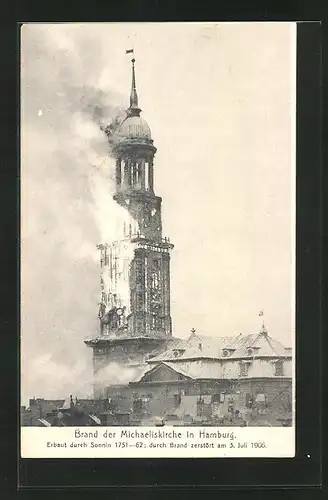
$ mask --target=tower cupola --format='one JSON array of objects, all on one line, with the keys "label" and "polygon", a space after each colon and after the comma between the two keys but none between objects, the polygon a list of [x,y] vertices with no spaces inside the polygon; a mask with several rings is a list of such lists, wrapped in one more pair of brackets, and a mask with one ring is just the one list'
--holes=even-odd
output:
[{"label": "tower cupola", "polygon": [[132,65],[132,80],[130,98],[130,106],[126,111],[127,115],[121,124],[117,132],[117,144],[115,149],[119,155],[122,150],[122,146],[135,145],[139,144],[142,146],[149,146],[152,154],[156,153],[156,148],[154,148],[151,136],[151,131],[147,121],[140,117],[141,110],[139,107],[138,100],[138,96],[136,88],[135,67],[135,59],[131,59]]}]

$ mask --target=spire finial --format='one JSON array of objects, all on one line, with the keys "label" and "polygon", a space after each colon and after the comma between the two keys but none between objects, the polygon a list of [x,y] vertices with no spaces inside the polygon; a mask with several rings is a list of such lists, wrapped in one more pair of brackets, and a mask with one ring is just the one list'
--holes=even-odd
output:
[{"label": "spire finial", "polygon": [[130,101],[130,107],[138,107],[138,98],[136,90],[135,73],[135,58],[133,57],[131,61],[132,63],[132,83]]},{"label": "spire finial", "polygon": [[128,113],[133,116],[139,116],[141,110],[138,106],[138,97],[136,89],[135,68],[135,64],[134,49],[128,49],[130,50],[126,50],[126,55],[127,54],[131,53],[132,55],[131,64],[132,62],[132,82],[130,98],[130,106],[128,110]]},{"label": "spire finial", "polygon": [[262,309],[258,315],[263,317],[262,322],[262,326],[260,332],[261,334],[266,335],[267,335],[268,332],[266,326],[265,327],[264,316],[264,310]]}]

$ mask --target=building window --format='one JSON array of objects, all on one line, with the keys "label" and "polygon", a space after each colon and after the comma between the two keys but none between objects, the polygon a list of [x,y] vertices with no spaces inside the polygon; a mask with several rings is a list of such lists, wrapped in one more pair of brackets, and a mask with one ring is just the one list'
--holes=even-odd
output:
[{"label": "building window", "polygon": [[267,397],[266,394],[261,392],[256,395],[255,402],[257,403],[261,403],[262,405],[266,405],[267,401]]},{"label": "building window", "polygon": [[142,281],[143,276],[142,271],[142,263],[139,261],[137,261],[136,264],[136,281],[139,283],[143,282]]},{"label": "building window", "polygon": [[137,412],[141,412],[143,410],[144,406],[142,398],[138,398],[140,399],[135,399],[133,402],[133,411],[139,413]]},{"label": "building window", "polygon": [[158,317],[156,317],[155,326],[156,329],[162,329],[163,325],[162,323],[162,319]]},{"label": "building window", "polygon": [[149,163],[146,161],[144,165],[145,171],[145,189],[148,190],[149,188]]},{"label": "building window", "polygon": [[159,272],[157,271],[158,272],[153,272],[151,276],[151,285],[152,289],[157,290],[159,288],[159,284],[160,280]]},{"label": "building window", "polygon": [[174,406],[177,407],[181,404],[181,394],[174,394]]},{"label": "building window", "polygon": [[139,310],[143,308],[143,293],[138,292],[136,295],[137,310],[138,308]]},{"label": "building window", "polygon": [[247,409],[251,409],[253,405],[253,401],[254,401],[252,394],[248,393],[246,393],[245,400],[245,405]]},{"label": "building window", "polygon": [[153,261],[153,264],[155,269],[159,269],[160,267],[160,263],[158,259],[157,259]]},{"label": "building window", "polygon": [[141,174],[140,163],[138,162],[136,162],[134,167],[135,167],[134,171],[135,175],[135,182],[137,185],[140,181]]},{"label": "building window", "polygon": [[109,265],[109,256],[107,251],[105,248],[104,255],[104,265],[107,266]]},{"label": "building window", "polygon": [[151,319],[151,329],[155,330],[156,329],[160,329],[161,327],[161,319],[157,317],[155,313],[153,313]]},{"label": "building window", "polygon": [[124,259],[123,266],[123,270],[124,280],[128,280],[129,277],[130,263],[129,259]]},{"label": "building window", "polygon": [[280,360],[279,360],[275,362],[275,370],[274,375],[277,376],[283,376],[284,374],[283,366],[283,362]]},{"label": "building window", "polygon": [[248,372],[249,364],[247,363],[240,363],[240,377],[246,377],[248,376]]}]

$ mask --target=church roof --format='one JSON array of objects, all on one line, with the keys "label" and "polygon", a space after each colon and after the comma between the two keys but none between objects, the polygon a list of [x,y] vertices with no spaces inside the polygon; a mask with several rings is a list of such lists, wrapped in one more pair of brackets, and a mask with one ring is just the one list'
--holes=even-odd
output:
[{"label": "church roof", "polygon": [[199,361],[197,364],[193,361],[182,362],[177,363],[167,362],[164,363],[174,370],[190,378],[195,379],[200,379],[198,378],[207,379],[217,379],[222,377],[221,372],[221,366],[216,363],[209,363],[205,361]]},{"label": "church roof", "polygon": [[201,358],[224,359],[236,359],[254,357],[291,357],[290,351],[284,347],[281,343],[268,335],[261,332],[253,334],[243,335],[242,334],[232,337],[214,337],[199,335],[191,335],[188,339],[183,339],[171,345],[169,349],[148,361],[149,364],[156,363],[163,361],[174,361],[188,359]]}]

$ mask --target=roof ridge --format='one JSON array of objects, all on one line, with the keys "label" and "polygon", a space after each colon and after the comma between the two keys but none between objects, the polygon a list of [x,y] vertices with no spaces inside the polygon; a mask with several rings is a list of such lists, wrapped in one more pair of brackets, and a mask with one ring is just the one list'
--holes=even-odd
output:
[{"label": "roof ridge", "polygon": [[256,334],[252,334],[252,335],[256,335],[255,338],[251,344],[250,347],[253,347],[257,340],[261,337],[262,337],[262,333],[260,332]]},{"label": "roof ridge", "polygon": [[265,335],[265,338],[267,342],[273,351],[277,356],[279,356],[277,352],[273,346],[270,340],[271,338],[271,336],[270,338],[268,334],[266,337]]},{"label": "roof ridge", "polygon": [[[180,368],[178,369],[176,368],[177,365],[169,361],[165,362],[161,362],[166,365],[172,370],[178,373],[180,373],[189,378],[195,378],[193,377],[182,369]],[[169,365],[174,365],[175,367],[174,369],[172,366]]]}]

